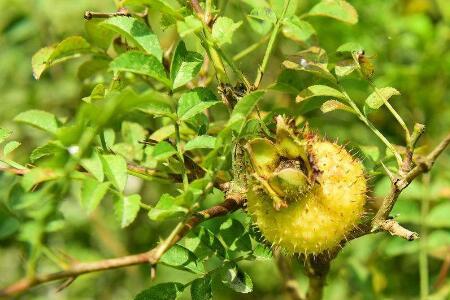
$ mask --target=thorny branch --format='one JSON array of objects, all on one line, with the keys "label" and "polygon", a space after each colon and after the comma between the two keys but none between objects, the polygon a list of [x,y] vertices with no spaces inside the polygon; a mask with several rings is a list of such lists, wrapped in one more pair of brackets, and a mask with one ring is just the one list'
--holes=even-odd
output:
[{"label": "thorny branch", "polygon": [[76,263],[69,268],[60,272],[38,275],[32,278],[24,278],[5,288],[0,291],[0,297],[8,297],[28,290],[35,286],[48,282],[64,279],[72,281],[80,275],[130,266],[142,264],[148,264],[152,265],[156,264],[164,253],[172,246],[184,237],[190,230],[203,221],[212,218],[224,215],[243,207],[245,201],[245,197],[235,197],[231,195],[221,204],[198,212],[185,223],[175,229],[169,237],[157,246],[149,251],[133,255],[103,260],[94,262]]}]

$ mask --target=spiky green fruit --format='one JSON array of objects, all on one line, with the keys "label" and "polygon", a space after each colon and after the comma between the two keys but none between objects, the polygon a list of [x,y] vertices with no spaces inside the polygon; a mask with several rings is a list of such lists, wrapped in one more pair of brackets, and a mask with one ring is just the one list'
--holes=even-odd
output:
[{"label": "spiky green fruit", "polygon": [[363,214],[366,197],[366,180],[363,167],[360,161],[354,158],[342,147],[334,143],[322,140],[318,137],[308,133],[302,137],[289,126],[284,118],[277,117],[277,137],[275,142],[259,138],[248,143],[246,148],[251,162],[253,173],[248,192],[247,209],[267,241],[292,253],[317,254],[336,247],[356,225]]}]

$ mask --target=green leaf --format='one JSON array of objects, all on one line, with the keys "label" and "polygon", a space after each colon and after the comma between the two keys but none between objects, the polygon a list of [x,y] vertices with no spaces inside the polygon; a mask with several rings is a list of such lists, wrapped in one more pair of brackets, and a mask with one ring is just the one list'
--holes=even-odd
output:
[{"label": "green leaf", "polygon": [[189,250],[193,252],[202,260],[211,255],[222,258],[226,258],[226,252],[225,247],[221,241],[217,237],[213,232],[202,226],[197,232],[189,234],[184,240],[185,245]]},{"label": "green leaf", "polygon": [[296,98],[296,102],[301,102],[313,97],[324,97],[324,96],[337,98],[340,99],[346,99],[344,95],[339,91],[335,89],[328,86],[322,85],[313,85],[303,90],[298,94]]},{"label": "green leaf", "polygon": [[400,92],[394,88],[390,87],[385,87],[383,88],[376,88],[376,91],[369,95],[366,101],[367,106],[371,108],[372,109],[377,109],[381,107],[384,103],[384,102],[389,100],[392,96],[396,95],[400,95]]},{"label": "green leaf", "polygon": [[306,14],[309,16],[323,16],[333,18],[337,20],[351,24],[356,24],[358,21],[358,16],[357,12],[353,6],[347,2],[342,0],[323,0],[316,5]]},{"label": "green leaf", "polygon": [[13,217],[11,217],[1,212],[0,217],[0,240],[6,239],[18,231],[21,225],[21,222],[17,219]]},{"label": "green leaf", "polygon": [[61,62],[71,59],[79,57],[83,54],[91,52],[91,47],[89,43],[83,38],[79,36],[73,36],[65,39],[58,44],[40,49],[39,51],[34,54],[32,58],[32,62],[33,76],[37,79],[39,79],[42,73],[49,67]]},{"label": "green leaf", "polygon": [[120,192],[124,190],[127,180],[127,164],[124,158],[118,155],[107,154],[109,155],[102,155],[101,158],[103,166],[104,171],[106,176]]},{"label": "green leaf", "polygon": [[185,286],[183,284],[175,282],[164,283],[158,284],[152,287],[141,292],[135,296],[134,300],[175,300],[180,296],[183,291]]},{"label": "green leaf", "polygon": [[354,71],[358,69],[358,64],[353,60],[355,59],[346,59],[336,63],[335,68],[335,74],[340,77],[342,77],[346,76],[350,74]]},{"label": "green leaf", "polygon": [[152,157],[153,159],[161,161],[162,160],[166,160],[177,153],[177,150],[169,143],[165,141],[161,141],[154,147],[152,153]]},{"label": "green leaf", "polygon": [[199,278],[196,279],[192,282],[190,290],[191,294],[191,299],[194,300],[207,300],[212,299],[212,280],[210,276],[206,274],[206,276]]},{"label": "green leaf", "polygon": [[326,51],[318,47],[313,46],[307,49],[289,57],[289,59],[284,61],[283,64],[286,68],[301,71],[310,73],[314,75],[325,79],[331,82],[336,83],[336,78],[331,74],[327,68],[328,61],[328,57]]},{"label": "green leaf", "polygon": [[252,253],[256,260],[270,260],[274,257],[273,256],[271,249],[260,243],[258,243],[254,249]]},{"label": "green leaf", "polygon": [[5,157],[10,153],[14,151],[16,149],[21,145],[21,143],[16,141],[9,141],[4,147],[3,152],[3,156],[5,156]]},{"label": "green leaf", "polygon": [[166,0],[125,0],[123,5],[144,5],[149,7],[154,11],[156,11],[172,17],[176,19],[182,19],[183,15],[172,7]]},{"label": "green leaf", "polygon": [[21,182],[22,187],[27,191],[31,190],[31,188],[37,184],[47,181],[54,180],[60,178],[64,175],[64,174],[63,170],[46,168],[37,167],[32,169],[23,176]]},{"label": "green leaf", "polygon": [[256,19],[263,21],[270,22],[268,23],[275,24],[277,21],[277,17],[273,10],[267,7],[256,7],[258,8],[253,8],[248,16],[251,18]]},{"label": "green leaf", "polygon": [[229,120],[227,126],[231,126],[235,127],[237,123],[242,126],[244,122],[253,110],[259,101],[261,100],[264,93],[263,91],[255,91],[248,94],[238,101],[232,112]]},{"label": "green leaf", "polygon": [[18,115],[14,118],[15,121],[25,123],[33,126],[53,134],[55,134],[58,128],[57,118],[52,114],[48,112],[39,110],[29,110],[24,112],[23,112]]},{"label": "green leaf", "polygon": [[307,45],[311,45],[316,43],[316,32],[310,23],[302,20],[296,16],[291,17],[283,20],[283,24],[282,31],[284,35],[288,38],[293,40],[297,42],[301,42]]},{"label": "green leaf", "polygon": [[175,126],[172,124],[161,127],[150,135],[149,139],[156,141],[161,141],[166,139],[175,133]]},{"label": "green leaf", "polygon": [[100,100],[104,98],[106,89],[104,85],[100,83],[100,84],[95,85],[95,86],[91,92],[91,93],[89,96],[81,98],[83,99],[81,100],[87,103],[91,103],[94,100]]},{"label": "green leaf", "polygon": [[132,223],[135,219],[140,209],[141,196],[137,194],[134,194],[129,196],[124,196],[118,199],[117,200],[114,207],[115,214],[122,228],[126,227]]},{"label": "green leaf", "polygon": [[245,230],[244,226],[236,219],[229,218],[221,224],[220,229],[220,233],[219,233],[223,240],[230,250],[241,250],[246,251],[251,249],[251,242],[248,235]]},{"label": "green leaf", "polygon": [[213,27],[212,28],[212,37],[215,42],[219,45],[221,45],[227,43],[232,43],[232,39],[234,31],[235,31],[242,25],[242,21],[240,21],[236,23],[231,19],[226,17],[219,17],[214,23]]},{"label": "green leaf", "polygon": [[214,149],[215,147],[216,141],[216,137],[211,136],[207,135],[201,135],[203,136],[198,136],[191,140],[187,142],[184,148],[185,151],[187,151],[195,149]]},{"label": "green leaf", "polygon": [[172,89],[175,89],[185,84],[194,79],[200,70],[203,63],[203,57],[199,53],[187,51],[184,41],[180,41],[177,46],[174,53],[172,60],[170,71],[170,78],[172,82]]},{"label": "green leaf", "polygon": [[205,271],[203,266],[198,260],[195,254],[190,251],[186,248],[180,245],[175,244],[161,257],[160,262],[166,265],[190,271],[194,273],[202,273]]},{"label": "green leaf", "polygon": [[196,17],[192,15],[189,15],[185,17],[183,21],[177,21],[176,26],[177,24],[177,31],[181,38],[183,38],[190,34],[195,33],[199,31],[203,28],[203,25],[201,21]]},{"label": "green leaf", "polygon": [[0,128],[0,143],[3,143],[12,133],[12,131],[7,130],[3,128]]},{"label": "green leaf", "polygon": [[97,151],[93,151],[91,157],[89,158],[85,158],[81,159],[80,163],[83,168],[84,168],[91,174],[101,183],[104,179],[104,174],[102,164],[102,162],[99,155]]},{"label": "green leaf", "polygon": [[113,60],[109,65],[109,69],[116,72],[120,71],[125,72],[130,72],[134,73],[148,76],[153,78],[159,81],[168,87],[170,87],[171,83],[167,76],[164,66],[152,55],[148,55],[142,52],[138,51],[129,51],[122,54]]},{"label": "green leaf", "polygon": [[[284,0],[269,0],[270,6],[273,10],[275,13],[277,17],[281,17],[283,13],[286,1]],[[285,17],[289,17],[295,14],[298,5],[298,1],[290,1],[286,10]]]},{"label": "green leaf", "polygon": [[101,183],[96,180],[89,178],[87,178],[82,181],[81,196],[81,204],[83,208],[85,208],[88,214],[91,214],[97,207],[106,194],[111,183],[107,182]]},{"label": "green leaf", "polygon": [[322,104],[320,109],[323,113],[327,113],[336,110],[342,110],[347,111],[353,113],[355,113],[355,111],[349,106],[339,101],[335,100],[328,100]]},{"label": "green leaf", "polygon": [[274,12],[270,8],[266,7],[257,7],[253,8],[249,15],[247,15],[247,20],[251,28],[260,35],[264,35],[268,33],[272,27],[277,21],[277,18]]},{"label": "green leaf", "polygon": [[136,19],[131,17],[121,16],[109,18],[102,23],[102,25],[113,30],[118,33],[133,41],[136,46],[143,50],[147,53],[153,55],[160,63],[162,60],[163,52],[160,45],[158,38],[150,29],[146,24]]},{"label": "green leaf", "polygon": [[171,103],[172,99],[166,95],[157,91],[151,90],[140,95],[142,99],[142,104],[138,106],[138,109],[143,112],[151,115],[160,116],[167,116],[175,120],[176,116],[172,107]]},{"label": "green leaf", "polygon": [[221,102],[216,100],[217,98],[212,91],[206,88],[196,88],[183,94],[179,100],[177,112],[178,118],[183,121],[187,120],[202,112],[206,109]]},{"label": "green leaf", "polygon": [[253,289],[253,284],[251,278],[246,273],[239,269],[236,264],[231,264],[231,267],[227,268],[222,275],[222,282],[231,288],[235,291],[241,293],[250,293]]},{"label": "green leaf", "polygon": [[50,142],[42,146],[40,146],[34,149],[29,157],[31,162],[33,163],[40,159],[41,158],[48,156],[53,155],[67,151],[66,149],[60,142],[56,141],[50,141]]},{"label": "green leaf", "polygon": [[358,43],[352,42],[348,42],[350,43],[346,43],[338,47],[336,51],[338,55],[348,55],[348,53],[351,57],[351,54],[358,52],[363,51],[363,47]]},{"label": "green leaf", "polygon": [[168,194],[163,194],[154,208],[149,211],[148,216],[151,220],[156,221],[161,221],[170,218],[178,216],[183,215],[189,211],[185,208],[178,205],[175,198]]}]

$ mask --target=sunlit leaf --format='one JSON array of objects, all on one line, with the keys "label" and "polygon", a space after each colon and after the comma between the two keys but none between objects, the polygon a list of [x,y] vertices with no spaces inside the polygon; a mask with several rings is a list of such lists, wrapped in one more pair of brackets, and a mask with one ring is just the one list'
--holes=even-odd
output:
[{"label": "sunlit leaf", "polygon": [[199,278],[196,279],[192,282],[190,291],[191,297],[192,300],[207,300],[212,299],[212,290],[211,286],[212,284],[212,280],[210,276],[206,275],[206,276]]},{"label": "sunlit leaf", "polygon": [[367,106],[371,108],[372,109],[377,109],[379,108],[394,95],[400,95],[400,92],[394,88],[390,87],[385,87],[383,88],[376,88],[376,91],[369,95],[366,101]]},{"label": "sunlit leaf", "polygon": [[325,96],[330,97],[341,99],[346,99],[344,95],[339,91],[335,89],[328,86],[322,85],[313,85],[303,90],[297,95],[296,100],[297,102],[301,102],[313,97],[321,97]]},{"label": "sunlit leaf", "polygon": [[195,78],[199,71],[203,63],[203,57],[198,53],[187,50],[184,42],[180,41],[177,46],[174,53],[172,60],[170,71],[170,78],[172,82],[172,90],[182,86],[190,81]]},{"label": "sunlit leaf", "polygon": [[28,110],[17,115],[14,119],[16,121],[28,124],[53,134],[55,134],[58,128],[58,124],[55,116],[49,112],[38,110]]},{"label": "sunlit leaf", "polygon": [[115,71],[130,72],[148,76],[153,78],[159,81],[169,87],[171,86],[170,80],[167,77],[165,69],[161,62],[158,61],[153,55],[149,55],[139,51],[130,51],[122,54],[113,60],[110,64],[110,70]]},{"label": "sunlit leaf", "polygon": [[233,33],[242,25],[242,21],[236,22],[236,23],[231,19],[227,17],[219,17],[214,23],[213,27],[212,28],[212,37],[218,45],[220,45],[233,42],[232,41]]},{"label": "sunlit leaf", "polygon": [[164,283],[158,284],[152,287],[141,292],[135,296],[134,300],[175,300],[180,296],[183,291],[185,286],[183,284],[175,282]]},{"label": "sunlit leaf", "polygon": [[347,2],[343,0],[323,0],[315,5],[308,13],[309,16],[323,16],[333,18],[337,20],[351,24],[356,24],[358,21],[358,16],[357,12],[353,6]]},{"label": "sunlit leaf", "polygon": [[231,267],[227,268],[223,273],[222,278],[222,282],[228,286],[235,291],[241,293],[250,293],[253,289],[253,283],[251,279],[248,274],[239,269],[236,264],[232,264]]},{"label": "sunlit leaf", "polygon": [[355,113],[353,109],[347,105],[342,103],[342,102],[335,100],[328,100],[321,105],[321,108],[320,108],[323,113],[327,113],[336,110],[342,110],[347,111],[353,113]]},{"label": "sunlit leaf", "polygon": [[122,228],[126,227],[132,223],[135,219],[140,209],[141,196],[137,194],[132,195],[120,197],[119,199],[116,199],[115,208],[114,212]]},{"label": "sunlit leaf", "polygon": [[21,183],[24,189],[27,191],[31,190],[32,187],[38,184],[43,182],[57,179],[62,177],[64,173],[63,172],[63,171],[58,169],[42,168],[38,167],[32,169],[23,176],[22,179]]},{"label": "sunlit leaf", "polygon": [[316,32],[310,23],[302,20],[296,16],[291,17],[283,20],[283,24],[282,31],[285,36],[295,41],[303,43],[307,45],[311,45],[316,43]]},{"label": "sunlit leaf", "polygon": [[6,130],[8,129],[0,128],[0,143],[3,143],[12,133],[12,131]]},{"label": "sunlit leaf", "polygon": [[86,179],[82,181],[81,194],[81,205],[85,208],[87,213],[91,214],[97,207],[106,194],[111,183],[107,182],[101,183],[94,179],[90,178],[86,178]]},{"label": "sunlit leaf", "polygon": [[191,140],[187,142],[184,148],[185,151],[187,151],[195,149],[214,149],[215,147],[216,141],[216,137],[211,136],[207,135],[201,135],[203,136],[198,136]]},{"label": "sunlit leaf", "polygon": [[91,157],[81,159],[80,163],[83,168],[84,168],[91,174],[101,183],[104,179],[104,174],[102,164],[102,162],[99,155],[97,151],[93,151]]},{"label": "sunlit leaf", "polygon": [[102,25],[113,30],[129,39],[135,43],[137,47],[143,50],[147,53],[153,55],[160,63],[162,60],[163,52],[160,45],[158,38],[150,29],[146,24],[132,17],[120,16],[115,17],[109,18],[102,23]]},{"label": "sunlit leaf", "polygon": [[212,91],[206,88],[196,88],[192,90],[183,94],[180,99],[178,104],[177,115],[180,120],[187,120],[192,117],[202,112],[206,109],[221,102],[217,100],[217,98]]},{"label": "sunlit leaf", "polygon": [[6,156],[12,152],[16,149],[21,145],[21,143],[17,141],[10,141],[4,146],[3,151],[3,156]]},{"label": "sunlit leaf", "polygon": [[192,15],[190,15],[185,17],[183,21],[177,21],[176,26],[177,24],[177,29],[178,33],[182,38],[185,37],[190,34],[195,33],[201,30],[203,27],[202,21]]},{"label": "sunlit leaf", "polygon": [[243,124],[243,123],[253,110],[264,94],[264,91],[255,91],[246,95],[241,99],[238,102],[234,108],[228,122],[227,126],[231,126],[235,127],[235,124]]},{"label": "sunlit leaf", "polygon": [[154,207],[149,211],[148,216],[151,220],[156,221],[161,221],[169,218],[181,216],[185,214],[188,210],[183,207],[178,205],[176,199],[172,196],[168,194],[163,194],[160,198],[158,202],[155,207]]},{"label": "sunlit leaf", "polygon": [[118,191],[123,191],[125,187],[127,180],[127,164],[124,158],[118,155],[109,154],[105,155],[102,155],[101,158],[105,175],[111,181]]},{"label": "sunlit leaf", "polygon": [[161,257],[160,262],[169,266],[170,266],[190,271],[194,273],[200,273],[204,272],[204,268],[201,262],[199,262],[195,254],[190,251],[186,248],[180,245],[175,244]]},{"label": "sunlit leaf", "polygon": [[73,36],[65,39],[58,44],[40,49],[40,50],[33,55],[32,60],[32,64],[33,74],[36,79],[39,79],[41,75],[45,70],[51,66],[64,61],[75,58],[79,57],[84,54],[91,52],[91,47],[89,43],[83,38],[79,36]]},{"label": "sunlit leaf", "polygon": [[169,143],[165,141],[162,141],[155,145],[153,149],[152,154],[153,159],[158,160],[165,160],[177,153],[176,149]]}]

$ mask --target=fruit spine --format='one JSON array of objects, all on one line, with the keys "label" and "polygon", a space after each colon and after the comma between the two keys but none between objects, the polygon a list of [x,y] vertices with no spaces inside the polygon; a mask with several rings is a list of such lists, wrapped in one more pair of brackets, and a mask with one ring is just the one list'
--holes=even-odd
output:
[{"label": "fruit spine", "polygon": [[318,254],[336,247],[357,224],[363,215],[366,198],[366,180],[361,162],[350,155],[343,147],[331,142],[323,140],[306,130],[301,136],[285,118],[278,115],[275,141],[263,138],[256,138],[245,144],[250,163],[250,179],[247,195],[247,208],[257,226],[268,242],[291,253]]}]

